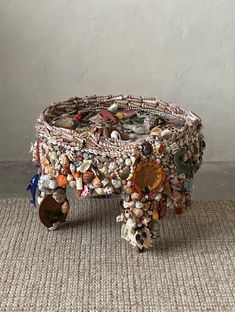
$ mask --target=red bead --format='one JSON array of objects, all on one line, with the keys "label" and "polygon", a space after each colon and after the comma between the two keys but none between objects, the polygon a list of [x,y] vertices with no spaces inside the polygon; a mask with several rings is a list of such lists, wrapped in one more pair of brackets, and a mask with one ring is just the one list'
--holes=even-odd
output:
[{"label": "red bead", "polygon": [[83,116],[81,113],[77,113],[79,114],[74,115],[74,118],[78,120],[80,120],[84,117]]}]

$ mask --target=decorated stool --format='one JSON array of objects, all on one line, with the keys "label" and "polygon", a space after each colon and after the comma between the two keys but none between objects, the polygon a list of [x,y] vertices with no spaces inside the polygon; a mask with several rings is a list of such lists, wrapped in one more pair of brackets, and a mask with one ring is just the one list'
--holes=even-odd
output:
[{"label": "decorated stool", "polygon": [[60,223],[65,222],[69,209],[69,202],[66,196],[66,187],[71,185],[77,197],[94,196],[104,197],[114,194],[121,194],[122,213],[117,217],[117,222],[122,222],[121,236],[141,251],[151,247],[154,239],[158,238],[160,221],[166,213],[167,209],[174,209],[176,214],[180,214],[184,208],[190,205],[190,195],[193,185],[193,178],[195,173],[200,167],[205,144],[203,140],[201,119],[192,112],[156,99],[128,96],[93,96],[81,98],[75,97],[62,102],[52,104],[41,113],[36,123],[37,139],[32,146],[33,160],[38,168],[38,173],[32,179],[29,186],[33,197],[32,202],[39,207],[39,214],[41,222],[50,230],[56,229]]}]

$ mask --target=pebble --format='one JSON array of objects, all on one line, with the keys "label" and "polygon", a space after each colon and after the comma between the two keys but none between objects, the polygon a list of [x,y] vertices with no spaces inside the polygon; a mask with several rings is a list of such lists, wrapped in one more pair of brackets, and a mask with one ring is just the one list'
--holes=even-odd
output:
[{"label": "pebble", "polygon": [[89,160],[89,154],[85,152],[83,154],[83,158],[87,160],[88,158]]},{"label": "pebble", "polygon": [[105,192],[103,188],[96,188],[95,190],[98,195],[100,196],[105,195]]},{"label": "pebble", "polygon": [[138,208],[142,208],[143,207],[143,203],[139,201],[136,201],[135,203],[135,207]]},{"label": "pebble", "polygon": [[138,217],[142,217],[144,213],[142,209],[138,208],[134,208],[133,210],[134,214]]},{"label": "pebble", "polygon": [[127,166],[131,166],[132,164],[132,160],[130,158],[126,158],[128,159],[125,159],[125,165]]},{"label": "pebble", "polygon": [[136,200],[134,199],[139,199],[141,195],[139,194],[141,193],[133,192],[131,195],[131,199]]}]

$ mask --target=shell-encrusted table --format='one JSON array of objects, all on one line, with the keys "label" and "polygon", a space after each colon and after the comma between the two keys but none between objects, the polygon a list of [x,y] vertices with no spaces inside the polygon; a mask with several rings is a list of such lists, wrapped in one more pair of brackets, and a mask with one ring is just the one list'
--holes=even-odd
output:
[{"label": "shell-encrusted table", "polygon": [[201,131],[202,127],[201,119],[192,112],[174,105],[152,98],[147,98],[128,96],[94,96],[81,98],[75,97],[62,102],[52,104],[41,113],[36,123],[37,139],[32,146],[33,160],[38,168],[38,172],[31,180],[29,187],[33,197],[32,202],[39,207],[39,215],[42,223],[50,230],[56,229],[61,222],[65,222],[69,209],[69,202],[66,196],[66,188],[69,184],[77,197],[92,196],[109,196],[113,194],[121,194],[122,213],[117,217],[117,222],[122,222],[121,236],[140,250],[145,250],[152,246],[153,239],[158,238],[159,234],[160,219],[166,214],[167,209],[174,209],[176,214],[180,214],[184,208],[190,205],[191,199],[190,195],[193,185],[193,178],[195,173],[201,165],[203,152],[205,145]]}]

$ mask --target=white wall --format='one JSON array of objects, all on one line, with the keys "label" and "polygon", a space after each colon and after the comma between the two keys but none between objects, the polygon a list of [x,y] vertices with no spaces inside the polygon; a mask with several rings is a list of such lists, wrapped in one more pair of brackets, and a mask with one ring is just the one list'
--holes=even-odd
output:
[{"label": "white wall", "polygon": [[153,96],[179,104],[194,111],[203,118],[207,145],[205,160],[235,160],[235,46],[235,0],[83,0],[0,0],[0,159],[30,159],[28,152],[30,143],[34,137],[34,123],[39,112],[52,101],[57,101],[75,95],[81,96],[95,94],[129,94]]}]

